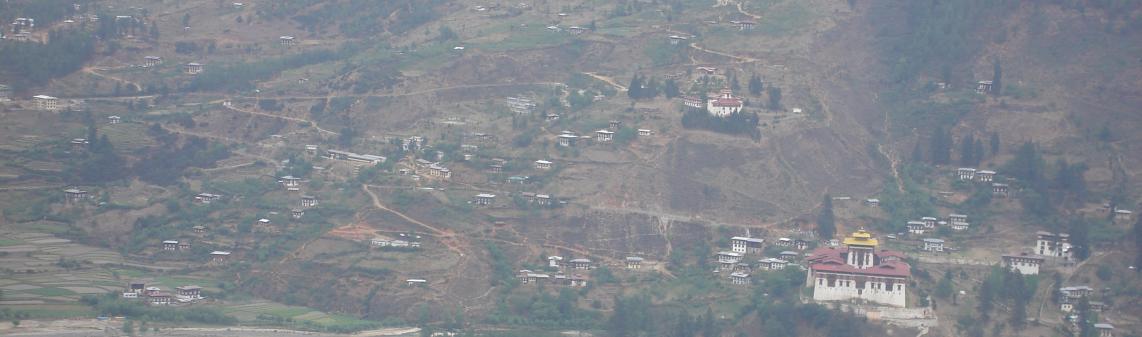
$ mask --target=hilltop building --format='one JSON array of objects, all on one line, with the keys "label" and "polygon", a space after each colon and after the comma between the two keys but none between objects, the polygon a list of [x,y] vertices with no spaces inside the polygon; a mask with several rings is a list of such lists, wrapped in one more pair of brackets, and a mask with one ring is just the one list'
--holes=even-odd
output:
[{"label": "hilltop building", "polygon": [[813,299],[819,301],[836,301],[861,300],[905,308],[907,284],[910,278],[910,266],[904,262],[902,253],[885,250],[878,250],[878,240],[870,233],[862,229],[845,238],[842,247],[830,247],[820,248],[813,252],[808,259],[809,268],[806,286],[813,287]]}]

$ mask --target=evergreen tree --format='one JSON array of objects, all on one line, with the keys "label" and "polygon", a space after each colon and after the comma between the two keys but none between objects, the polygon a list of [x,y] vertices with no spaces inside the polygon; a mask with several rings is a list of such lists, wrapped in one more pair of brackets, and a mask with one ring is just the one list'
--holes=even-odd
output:
[{"label": "evergreen tree", "polygon": [[1000,59],[996,58],[993,62],[993,72],[992,88],[991,93],[996,96],[1002,96],[1002,71]]},{"label": "evergreen tree", "polygon": [[973,135],[969,134],[962,140],[961,153],[961,157],[960,164],[963,166],[974,166],[977,162],[978,164],[977,155],[974,150],[975,140]]},{"label": "evergreen tree", "polygon": [[947,131],[942,127],[938,127],[935,131],[931,138],[930,143],[929,155],[932,163],[938,165],[944,165],[950,163],[951,151],[951,138]]},{"label": "evergreen tree", "polygon": [[1090,253],[1089,240],[1089,225],[1087,220],[1082,218],[1077,218],[1070,221],[1069,233],[1074,257],[1078,260],[1084,260],[1089,257]]},{"label": "evergreen tree", "polygon": [[[1133,231],[1136,250],[1135,266],[1142,266],[1142,217],[1140,217],[1135,223],[1133,227]],[[1142,268],[1136,268],[1135,271],[1137,272],[1142,269]]]},{"label": "evergreen tree", "polygon": [[817,232],[822,239],[830,239],[834,237],[836,233],[835,216],[834,214],[830,195],[826,194],[823,199],[823,204],[822,209],[817,218]]},{"label": "evergreen tree", "polygon": [[990,142],[991,156],[995,156],[999,154],[1001,144],[1000,143],[999,132],[991,132]]},{"label": "evergreen tree", "polygon": [[781,89],[772,85],[770,85],[767,90],[769,98],[769,108],[773,110],[779,110],[781,107],[781,97],[782,99]]},{"label": "evergreen tree", "polygon": [[754,96],[760,96],[762,92],[763,88],[763,83],[761,79],[757,74],[752,75],[748,84],[748,89],[750,94]]},{"label": "evergreen tree", "polygon": [[911,158],[913,162],[920,162],[924,161],[923,153],[922,150],[921,146],[921,142],[917,141],[915,144],[911,154]]},{"label": "evergreen tree", "polygon": [[731,75],[730,84],[730,89],[734,92],[740,92],[741,89],[739,81],[735,73],[735,75]]},{"label": "evergreen tree", "polygon": [[714,315],[711,308],[707,306],[707,311],[704,317],[702,332],[703,337],[717,337],[721,334],[715,322]]},{"label": "evergreen tree", "polygon": [[1016,151],[1014,158],[1005,165],[1005,170],[1014,177],[1022,181],[1041,193],[1044,189],[1044,166],[1042,157],[1036,144],[1029,141],[1021,145]]},{"label": "evergreen tree", "polygon": [[628,97],[633,100],[636,100],[640,98],[641,90],[642,86],[643,86],[641,77],[637,73],[632,79],[628,87]]},{"label": "evergreen tree", "polygon": [[982,139],[976,139],[973,153],[975,157],[972,166],[979,166],[986,154]]},{"label": "evergreen tree", "polygon": [[678,87],[676,82],[672,79],[667,79],[664,84],[663,93],[667,98],[674,98],[680,96],[680,91]]}]

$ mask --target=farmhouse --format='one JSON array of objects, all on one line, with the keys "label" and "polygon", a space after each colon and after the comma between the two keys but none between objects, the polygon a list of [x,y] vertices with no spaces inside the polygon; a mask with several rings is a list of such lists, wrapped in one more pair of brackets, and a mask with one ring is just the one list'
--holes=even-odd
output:
[{"label": "farmhouse", "polygon": [[924,234],[927,228],[923,222],[919,221],[909,221],[905,224],[909,234]]},{"label": "farmhouse", "polygon": [[782,247],[792,247],[793,243],[793,240],[789,238],[781,237],[776,241],[776,245]]},{"label": "farmhouse", "polygon": [[982,80],[977,82],[977,86],[976,91],[977,93],[982,94],[988,93],[992,91],[993,82],[988,80]]},{"label": "farmhouse", "polygon": [[637,131],[639,136],[651,136],[653,133],[653,131],[649,129],[638,129]]},{"label": "farmhouse", "polygon": [[992,188],[993,194],[1002,197],[1007,197],[1009,194],[1009,185],[1002,183],[992,183]]},{"label": "farmhouse", "polygon": [[574,146],[579,137],[573,134],[564,132],[564,133],[559,135],[557,141],[559,146],[565,147],[569,147]]},{"label": "farmhouse", "polygon": [[682,96],[681,98],[683,105],[687,110],[694,111],[704,108],[703,100],[699,97],[693,96]]},{"label": "farmhouse", "polygon": [[196,62],[192,62],[184,65],[184,70],[186,74],[196,75],[204,71],[204,65]]},{"label": "farmhouse", "polygon": [[1059,295],[1060,310],[1064,312],[1069,312],[1073,311],[1075,306],[1084,298],[1090,298],[1093,294],[1093,288],[1083,285],[1085,286],[1075,286],[1063,287],[1059,289]]},{"label": "farmhouse", "polygon": [[280,178],[279,182],[284,186],[288,188],[291,187],[299,187],[301,182],[301,178],[292,176],[293,175],[288,175]]},{"label": "farmhouse", "polygon": [[427,284],[427,281],[424,279],[417,279],[413,278],[415,279],[407,279],[406,281],[406,285],[410,287],[419,286],[423,286]]},{"label": "farmhouse", "polygon": [[176,287],[176,294],[177,298],[181,301],[193,301],[198,300],[203,298],[201,295],[201,287],[193,285],[184,286]]},{"label": "farmhouse", "polygon": [[302,195],[301,197],[300,206],[304,208],[310,208],[318,206],[319,203],[317,198],[315,196],[307,195]]},{"label": "farmhouse", "polygon": [[150,67],[154,67],[162,63],[162,58],[157,56],[145,56],[144,59],[144,66],[150,68]]},{"label": "farmhouse", "polygon": [[734,272],[736,273],[731,273],[730,278],[732,285],[749,285],[751,282],[749,274],[740,272]]},{"label": "farmhouse", "polygon": [[112,115],[107,117],[108,121],[108,123],[113,125],[115,124],[119,124],[122,122],[122,118],[121,117],[116,115]]},{"label": "farmhouse", "polygon": [[799,239],[794,239],[794,247],[798,250],[803,250],[807,249],[809,245],[809,241],[803,239],[797,238]]},{"label": "farmhouse", "polygon": [[996,174],[996,171],[985,170],[981,170],[976,173],[976,180],[980,182],[992,182]]},{"label": "farmhouse", "polygon": [[931,238],[926,238],[922,240],[923,244],[922,248],[924,251],[937,252],[944,252],[944,246],[945,242],[943,239]]},{"label": "farmhouse", "polygon": [[972,181],[975,179],[976,169],[972,168],[957,168],[957,175],[960,181]]},{"label": "farmhouse", "polygon": [[1019,255],[1002,255],[1002,264],[1009,269],[1024,275],[1038,275],[1041,267],[1044,261],[1044,258],[1029,255],[1024,253]]},{"label": "farmhouse", "polygon": [[935,217],[922,217],[921,220],[922,221],[925,228],[934,228],[936,227],[938,223],[938,219]]},{"label": "farmhouse", "polygon": [[1069,259],[1072,253],[1071,249],[1072,247],[1069,241],[1069,234],[1065,233],[1055,233],[1043,231],[1036,232],[1037,238],[1035,252],[1037,255],[1054,257],[1061,257],[1065,259]]},{"label": "farmhouse", "polygon": [[196,234],[204,234],[206,230],[206,228],[205,226],[197,225],[192,227],[192,231]]},{"label": "farmhouse", "polygon": [[154,292],[147,295],[147,303],[153,305],[167,305],[172,303],[172,297],[170,293],[164,292]]},{"label": "farmhouse", "polygon": [[644,259],[640,257],[626,257],[625,260],[625,264],[627,269],[640,269],[643,261]]},{"label": "farmhouse", "polygon": [[545,170],[551,169],[552,167],[552,162],[547,160],[544,160],[540,159],[542,160],[537,160],[534,162],[535,166],[536,169]]},{"label": "farmhouse", "polygon": [[340,160],[356,163],[370,165],[377,165],[385,162],[387,158],[383,156],[363,154],[359,154],[347,151],[333,150],[327,150],[327,157],[331,159]]},{"label": "farmhouse", "polygon": [[559,256],[548,256],[547,258],[548,262],[548,266],[554,268],[561,268],[562,266],[563,257]]},{"label": "farmhouse", "polygon": [[1099,337],[1114,337],[1114,332],[1115,327],[1111,324],[1107,323],[1097,323],[1093,325],[1093,326],[1097,332]]},{"label": "farmhouse", "polygon": [[488,205],[493,205],[496,196],[493,194],[482,193],[477,195],[476,195],[474,200],[474,204],[487,206]]},{"label": "farmhouse", "polygon": [[719,117],[726,117],[734,113],[740,112],[744,104],[742,100],[733,96],[732,92],[729,88],[725,88],[715,97],[707,101],[707,109],[710,114]]},{"label": "farmhouse", "polygon": [[304,210],[300,209],[291,209],[290,214],[291,212],[291,218],[295,219],[299,219],[303,217],[304,215]]},{"label": "farmhouse", "polygon": [[910,277],[910,266],[901,259],[900,253],[883,250],[877,251],[878,241],[868,232],[862,229],[845,238],[843,248],[827,247],[818,249],[808,258],[809,268],[807,286],[813,287],[813,299],[819,301],[844,301],[858,299],[899,307],[906,306],[906,285]]},{"label": "farmhouse", "polygon": [[35,105],[38,110],[52,111],[56,111],[60,109],[59,99],[55,97],[51,96],[43,95],[37,95],[33,97],[33,101]]},{"label": "farmhouse", "polygon": [[194,202],[202,204],[209,204],[215,201],[220,200],[222,196],[220,195],[208,193],[198,193],[194,198]]},{"label": "farmhouse", "polygon": [[622,122],[617,120],[612,120],[608,122],[608,130],[614,131],[618,131],[622,126]]},{"label": "farmhouse", "polygon": [[781,270],[785,268],[789,261],[775,258],[767,258],[758,261],[758,268],[762,270]]},{"label": "farmhouse", "polygon": [[1130,220],[1132,216],[1132,211],[1123,209],[1117,209],[1114,211],[1114,215],[1115,219],[1122,220]]},{"label": "farmhouse", "polygon": [[740,253],[723,251],[716,254],[717,261],[719,262],[718,270],[723,271],[728,271],[733,269],[734,265],[742,261],[743,256]]},{"label": "farmhouse", "polygon": [[179,242],[180,241],[174,240],[166,240],[162,242],[162,250],[167,251],[174,251],[178,250]]},{"label": "farmhouse", "polygon": [[682,36],[675,35],[672,35],[668,36],[670,44],[673,45],[678,45],[679,43],[687,40],[687,38]]},{"label": "farmhouse", "polygon": [[880,200],[875,198],[868,198],[870,199],[866,199],[865,202],[866,205],[875,207],[879,206],[880,202]]},{"label": "farmhouse", "polygon": [[599,130],[597,131],[596,132],[596,141],[600,142],[600,143],[613,141],[614,136],[614,132],[607,130]]},{"label": "farmhouse", "polygon": [[290,47],[295,45],[295,37],[291,36],[280,36],[279,41],[281,46]]},{"label": "farmhouse", "polygon": [[762,253],[762,246],[765,240],[760,238],[740,237],[731,237],[731,251],[740,254],[758,254]]},{"label": "farmhouse", "polygon": [[228,251],[214,251],[210,253],[211,257],[211,261],[215,263],[226,263],[232,253]]},{"label": "farmhouse", "polygon": [[72,188],[64,190],[65,194],[65,198],[67,202],[71,202],[72,203],[80,201],[86,199],[88,196],[88,191]]},{"label": "farmhouse", "polygon": [[592,268],[592,263],[590,259],[584,258],[576,258],[578,259],[573,259],[569,261],[570,268],[575,269],[587,270]]}]

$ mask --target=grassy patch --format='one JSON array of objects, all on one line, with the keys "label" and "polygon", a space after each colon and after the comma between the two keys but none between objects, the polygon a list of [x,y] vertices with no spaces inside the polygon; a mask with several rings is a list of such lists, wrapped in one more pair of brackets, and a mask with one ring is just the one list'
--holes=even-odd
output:
[{"label": "grassy patch", "polygon": [[775,11],[766,13],[760,21],[758,30],[766,35],[777,36],[790,35],[810,25],[814,18],[813,12],[802,2],[796,1],[780,7]]},{"label": "grassy patch", "polygon": [[39,288],[25,291],[23,292],[26,293],[40,295],[40,296],[53,297],[74,295],[78,294],[70,290],[59,288]]},{"label": "grassy patch", "polygon": [[30,319],[55,319],[85,317],[92,317],[97,314],[90,308],[86,306],[74,304],[64,304],[60,305],[39,305],[25,306],[23,305],[12,308],[19,312],[27,313]]},{"label": "grassy patch", "polygon": [[23,241],[17,239],[5,238],[0,238],[0,247],[18,245],[23,243]]},{"label": "grassy patch", "polygon": [[565,32],[553,32],[541,27],[541,25],[536,25],[522,31],[516,31],[503,40],[478,44],[476,46],[482,49],[493,51],[503,51],[540,48],[558,45],[564,43],[570,38],[569,34]]}]

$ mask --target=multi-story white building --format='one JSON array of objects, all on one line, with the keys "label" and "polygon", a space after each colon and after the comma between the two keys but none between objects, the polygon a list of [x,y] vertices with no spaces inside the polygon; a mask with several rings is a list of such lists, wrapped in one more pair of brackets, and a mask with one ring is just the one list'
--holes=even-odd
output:
[{"label": "multi-story white building", "polygon": [[1069,234],[1063,233],[1055,233],[1043,231],[1037,233],[1037,239],[1034,251],[1036,255],[1055,257],[1061,257],[1068,260],[1072,255],[1072,247],[1069,241]]},{"label": "multi-story white building", "polygon": [[906,307],[907,284],[910,278],[910,266],[903,261],[903,255],[898,252],[877,249],[878,241],[868,232],[862,229],[845,238],[842,247],[827,247],[816,249],[808,259],[809,269],[805,285],[813,288],[813,299],[817,301],[837,301],[860,300],[900,307]]},{"label": "multi-story white building", "polygon": [[762,245],[765,240],[760,238],[740,237],[731,237],[731,251],[740,254],[749,254],[753,253],[760,254],[762,251]]},{"label": "multi-story white building", "polygon": [[1002,258],[1003,265],[1007,268],[1025,275],[1035,275],[1039,274],[1040,269],[1045,259],[1027,254],[1021,254],[1019,255],[1003,255]]}]

